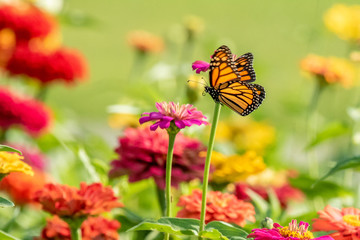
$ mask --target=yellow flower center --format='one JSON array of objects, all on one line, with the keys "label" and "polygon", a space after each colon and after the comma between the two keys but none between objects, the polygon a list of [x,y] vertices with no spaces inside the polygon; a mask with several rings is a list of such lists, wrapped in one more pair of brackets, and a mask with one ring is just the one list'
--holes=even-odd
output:
[{"label": "yellow flower center", "polygon": [[350,225],[353,226],[357,227],[360,226],[360,216],[358,215],[347,215],[343,216],[344,223],[345,222]]},{"label": "yellow flower center", "polygon": [[305,240],[312,239],[314,238],[313,234],[309,231],[304,232],[299,229],[294,231],[290,230],[289,227],[284,227],[280,229],[279,228],[280,234],[284,237],[292,237],[301,239]]}]

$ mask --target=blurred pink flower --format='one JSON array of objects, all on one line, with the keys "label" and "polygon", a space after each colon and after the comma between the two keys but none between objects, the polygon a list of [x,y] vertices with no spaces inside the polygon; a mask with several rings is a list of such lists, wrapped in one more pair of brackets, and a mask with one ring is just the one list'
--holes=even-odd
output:
[{"label": "blurred pink flower", "polygon": [[210,65],[209,63],[204,61],[198,61],[200,60],[196,61],[192,64],[192,69],[195,70],[196,68],[196,72],[198,75],[201,71],[205,72],[208,71],[209,67],[210,69]]},{"label": "blurred pink flower", "polygon": [[248,236],[248,238],[252,238],[255,240],[270,240],[274,239],[279,240],[307,240],[311,239],[318,240],[333,240],[333,238],[329,236],[323,236],[315,238],[312,233],[308,230],[309,224],[301,221],[298,225],[296,220],[292,220],[288,227],[283,227],[277,223],[274,224],[272,229],[265,228],[259,229],[253,229],[251,233]]},{"label": "blurred pink flower", "polygon": [[30,165],[30,166],[39,170],[44,171],[45,165],[45,161],[46,161],[45,157],[38,149],[29,147],[30,146],[25,146],[17,144],[9,143],[6,142],[5,144],[14,148],[21,151],[24,158],[23,161]]},{"label": "blurred pink flower", "polygon": [[179,103],[169,102],[170,103],[164,102],[156,103],[156,107],[158,110],[158,112],[143,113],[141,118],[139,120],[140,124],[150,121],[158,121],[151,126],[150,127],[151,130],[154,131],[159,127],[162,129],[166,129],[170,127],[171,121],[174,121],[175,125],[180,129],[184,128],[187,126],[191,126],[194,124],[199,125],[204,124],[208,124],[208,122],[201,120],[207,118],[203,114],[190,104],[180,105]]},{"label": "blurred pink flower", "polygon": [[[129,175],[129,181],[134,182],[153,177],[159,188],[165,188],[166,159],[168,148],[168,135],[166,131],[162,130],[156,131],[152,131],[148,128],[127,128],[124,133],[126,136],[119,138],[119,147],[115,150],[119,154],[119,158],[111,162],[112,168],[108,175],[112,178],[124,175]],[[195,139],[185,137],[182,133],[178,133],[175,142],[172,171],[172,185],[177,187],[180,182],[186,182],[196,178],[201,179],[204,166],[205,158],[200,156],[200,152],[206,151],[206,147],[202,143]]]}]

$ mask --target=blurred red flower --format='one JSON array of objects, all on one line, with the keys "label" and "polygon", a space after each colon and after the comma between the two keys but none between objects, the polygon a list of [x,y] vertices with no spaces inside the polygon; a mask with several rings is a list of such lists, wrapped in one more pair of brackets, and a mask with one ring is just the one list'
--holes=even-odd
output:
[{"label": "blurred red flower", "polygon": [[[102,217],[90,217],[84,221],[81,227],[82,235],[82,240],[118,240],[119,238],[117,231],[120,227],[120,223],[118,221],[106,219]],[[67,223],[60,219],[60,218],[56,216],[51,219],[47,221],[47,224],[41,233],[41,237],[35,238],[37,240],[71,240],[70,230]]]},{"label": "blurred red flower", "polygon": [[22,128],[30,134],[35,135],[39,135],[44,132],[49,128],[52,119],[50,111],[42,102],[37,101],[37,100],[16,95],[8,89],[0,86],[0,127],[6,130],[7,129],[14,126],[17,126]]},{"label": "blurred red flower", "polygon": [[246,183],[238,183],[235,187],[235,194],[237,198],[245,201],[250,201],[251,199],[246,192],[247,188],[255,192],[260,195],[263,199],[268,200],[269,198],[267,191],[270,188],[274,191],[280,203],[282,208],[286,208],[288,204],[288,202],[293,200],[296,201],[300,201],[304,199],[304,195],[300,190],[293,187],[290,184],[286,183],[284,185],[280,186],[271,186],[267,187],[263,186],[252,186]]},{"label": "blurred red flower", "polygon": [[[152,131],[148,128],[138,128],[136,129],[130,128],[125,130],[124,137],[119,138],[119,147],[115,149],[120,158],[111,162],[112,168],[108,175],[111,177],[117,177],[123,175],[129,175],[129,181],[134,182],[153,177],[159,188],[165,188],[166,159],[168,147],[168,135],[166,130],[159,129],[158,131]],[[201,151],[206,151],[206,147],[202,143],[195,139],[185,137],[182,133],[178,133],[175,141],[174,150],[172,172],[172,185],[177,187],[180,182],[186,182],[196,178],[201,179],[203,171],[205,159],[199,155]]]},{"label": "blurred red flower", "polygon": [[47,175],[43,172],[39,170],[33,168],[34,174],[33,176],[19,172],[12,172],[5,177],[0,181],[0,190],[6,191],[9,194],[16,205],[35,204],[35,202],[33,199],[34,193],[42,189],[48,180]]},{"label": "blurred red flower", "polygon": [[[205,222],[208,223],[212,221],[221,221],[238,224],[240,226],[245,227],[246,221],[255,222],[255,211],[254,206],[250,203],[237,199],[235,195],[230,194],[226,193],[222,193],[218,191],[211,191],[207,193],[206,210]],[[185,196],[181,196],[179,201],[177,205],[184,208],[177,213],[177,217],[184,218],[193,218],[200,219],[202,192],[199,190],[194,190],[191,195]]]},{"label": "blurred red flower", "polygon": [[33,48],[26,44],[17,45],[12,55],[9,59],[5,66],[5,70],[12,75],[25,75],[38,81],[43,85],[59,81],[67,83],[73,83],[78,79],[80,80],[85,78],[87,74],[87,68],[85,58],[77,51],[72,49],[62,48],[52,51],[51,52]]},{"label": "blurred red flower", "polygon": [[100,183],[95,183],[88,185],[85,183],[81,183],[79,190],[74,187],[66,186],[68,185],[54,184],[50,183],[45,185],[43,188],[34,194],[34,200],[42,205],[43,210],[55,215],[62,217],[69,217],[73,218],[84,217],[91,215],[97,215],[111,210],[111,209],[124,206],[123,204],[117,201],[117,197],[115,197],[113,190],[109,187],[105,187]]},{"label": "blurred red flower", "polygon": [[9,4],[4,4],[0,6],[0,30],[5,29],[11,29],[15,34],[17,41],[27,41],[33,38],[40,37],[44,37],[50,33],[53,29],[57,27],[56,23],[53,17],[34,6],[35,5],[22,3],[17,2],[17,3],[11,5]]}]

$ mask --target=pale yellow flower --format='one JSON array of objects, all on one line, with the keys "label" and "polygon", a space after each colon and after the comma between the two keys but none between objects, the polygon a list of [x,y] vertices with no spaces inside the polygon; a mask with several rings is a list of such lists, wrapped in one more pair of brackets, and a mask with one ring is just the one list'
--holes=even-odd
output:
[{"label": "pale yellow flower", "polygon": [[248,151],[242,155],[238,155],[226,156],[218,152],[213,152],[211,161],[215,171],[212,172],[212,181],[216,183],[229,183],[241,181],[254,174],[256,174],[264,170],[266,167],[262,157],[258,155],[253,151]]},{"label": "pale yellow flower", "polygon": [[259,186],[268,187],[270,186],[275,187],[279,187],[284,185],[288,183],[289,171],[287,170],[282,170],[276,171],[272,169],[268,168],[267,169],[257,174],[252,175],[247,178],[246,181],[250,186]]},{"label": "pale yellow flower", "polygon": [[336,4],[325,13],[324,17],[324,21],[327,28],[334,33],[340,38],[346,40],[351,40],[360,41],[360,5],[349,6],[342,4]]},{"label": "pale yellow flower", "polygon": [[218,141],[228,141],[234,143],[236,148],[240,150],[253,150],[257,152],[261,153],[271,144],[275,141],[275,129],[271,126],[265,122],[258,122],[247,119],[243,119],[231,120],[219,122],[217,130],[216,135]]},{"label": "pale yellow flower", "polygon": [[305,71],[316,76],[320,76],[324,78],[325,82],[329,84],[336,83],[340,83],[342,86],[347,88],[353,86],[355,83],[356,71],[354,66],[349,60],[340,58],[332,57],[325,57],[319,56],[312,54],[310,54],[300,62],[301,68]]},{"label": "pale yellow flower", "polygon": [[11,172],[22,172],[29,175],[33,176],[34,174],[32,169],[29,165],[22,161],[23,157],[16,153],[11,153],[3,151],[1,151],[0,154],[0,174],[7,174]]}]

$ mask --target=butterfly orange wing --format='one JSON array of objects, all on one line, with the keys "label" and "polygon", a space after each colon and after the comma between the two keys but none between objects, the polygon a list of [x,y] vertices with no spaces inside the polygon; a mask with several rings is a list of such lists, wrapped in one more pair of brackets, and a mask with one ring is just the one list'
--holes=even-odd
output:
[{"label": "butterfly orange wing", "polygon": [[263,87],[259,85],[255,84],[250,84],[242,82],[237,81],[237,82],[228,83],[224,83],[219,86],[219,101],[227,106],[244,117],[259,107],[265,97],[265,92]]},{"label": "butterfly orange wing", "polygon": [[253,57],[252,53],[246,53],[235,60],[235,65],[236,69],[240,75],[240,81],[251,82],[255,81],[256,80],[256,76],[255,72],[253,68]]}]

